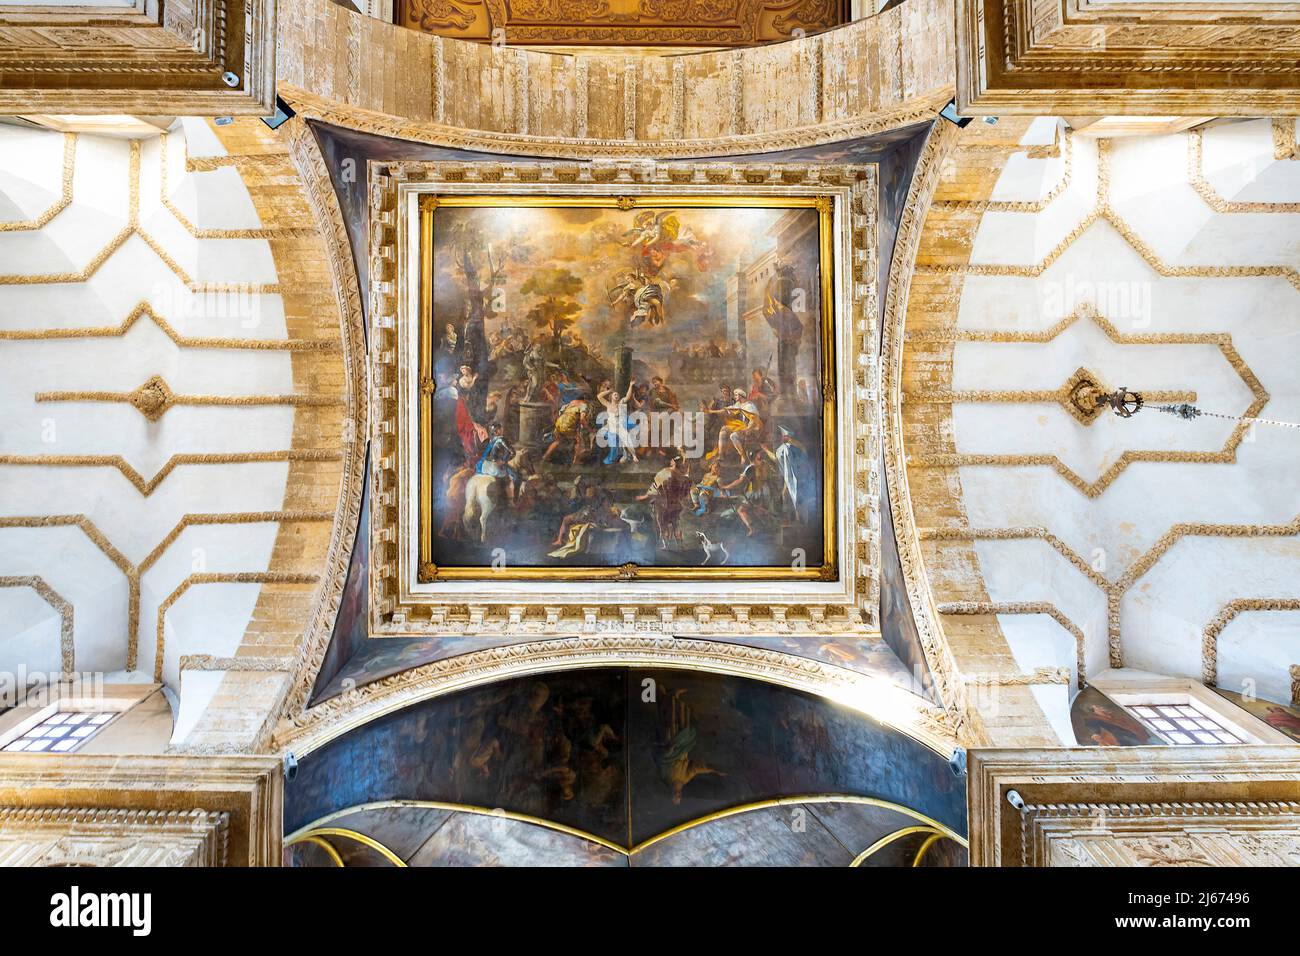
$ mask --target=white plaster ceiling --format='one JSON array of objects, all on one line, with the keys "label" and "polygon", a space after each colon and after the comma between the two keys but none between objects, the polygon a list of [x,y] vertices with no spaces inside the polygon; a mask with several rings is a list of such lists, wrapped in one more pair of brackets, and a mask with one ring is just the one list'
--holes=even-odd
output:
[{"label": "white plaster ceiling", "polygon": [[[1113,340],[1129,335],[1227,333],[1236,352],[1270,396],[1261,416],[1300,423],[1300,161],[1276,158],[1270,120],[1213,124],[1199,135],[1204,196],[1195,189],[1195,133],[1110,140],[1109,203],[1117,224],[1101,216],[1069,240],[1098,203],[1099,141],[1076,134],[1057,158],[1012,157],[990,198],[1028,204],[1055,195],[1039,212],[994,207],[982,217],[970,260],[974,265],[1047,266],[1038,274],[974,274],[964,280],[958,328],[1040,334],[1077,309],[1095,308],[1116,329],[1114,338],[1085,315],[1048,342],[959,341],[955,346],[952,390],[1057,390],[1079,366],[1095,371],[1110,388],[1193,390],[1200,408],[1239,416],[1252,404],[1252,391],[1215,342],[1140,344]],[[1243,440],[1232,463],[1134,462],[1091,498],[1050,466],[1025,464],[963,465],[960,474],[969,525],[977,529],[1044,529],[1109,582],[1118,581],[1180,524],[1202,523],[1239,529],[1181,536],[1121,595],[1119,635],[1125,667],[1200,679],[1204,630],[1227,603],[1241,598],[1300,598],[1300,430],[1258,426]],[[1214,453],[1223,449],[1235,423],[1207,418],[1185,422],[1149,409],[1126,421],[1108,414],[1084,427],[1056,403],[957,402],[952,410],[955,447],[958,455],[1054,456],[1086,483],[1097,482],[1125,450]],[[1106,595],[1088,575],[1039,536],[974,542],[992,602],[1050,602],[1085,634],[1087,671],[1092,677],[1109,667]],[[1291,699],[1289,665],[1300,663],[1300,611],[1252,611],[1235,616],[1220,636],[1218,685],[1284,702]],[[1068,631],[1046,614],[1003,614],[998,617],[1020,668],[1074,667],[1075,641]],[[1058,685],[1034,690],[1064,740],[1070,741],[1067,689]],[[1047,145],[1063,133],[1053,119],[1035,122],[1021,143]],[[1215,275],[1219,266],[1240,267],[1246,275]]]},{"label": "white plaster ceiling", "polygon": [[[37,576],[74,611],[75,670],[115,673],[128,668],[128,580],[120,564],[140,566],[187,516],[272,511],[283,504],[288,464],[279,462],[178,465],[145,494],[127,478],[127,468],[151,481],[175,455],[274,451],[291,447],[292,407],[173,407],[153,423],[125,402],[83,401],[37,402],[37,392],[130,392],[157,374],[177,393],[220,396],[293,393],[290,354],[284,351],[181,347],[145,315],[122,334],[79,336],[77,329],[120,326],[142,301],[180,335],[234,339],[285,339],[281,297],[256,293],[204,294],[205,283],[275,283],[276,270],[266,239],[198,238],[162,202],[159,137],[139,141],[139,227],[94,268],[95,258],[129,225],[132,142],[83,134],[75,137],[71,202],[39,228],[13,228],[57,205],[63,193],[65,135],[59,133],[0,126],[0,224],[0,302],[0,410],[0,576],[12,583],[0,589],[0,669],[58,669],[61,616],[36,590],[11,580]],[[138,660],[130,680],[154,677],[157,606],[194,572],[257,572],[268,567],[277,524],[195,525],[180,532],[140,577]],[[184,120],[168,136],[169,199],[196,229],[256,229],[261,225],[238,170],[231,166],[187,173],[185,157],[225,153],[205,122]],[[189,588],[166,614],[162,679],[176,690],[181,654],[229,655],[238,647],[258,597],[257,584],[224,584]],[[67,456],[121,456],[123,466],[63,464]],[[84,281],[42,281],[31,277],[88,268]],[[42,330],[70,330],[49,338],[24,338]]]}]

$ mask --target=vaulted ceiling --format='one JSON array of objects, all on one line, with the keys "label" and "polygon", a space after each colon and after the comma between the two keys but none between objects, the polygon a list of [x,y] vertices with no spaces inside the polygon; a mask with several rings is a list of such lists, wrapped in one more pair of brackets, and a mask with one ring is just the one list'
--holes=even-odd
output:
[{"label": "vaulted ceiling", "polygon": [[[1062,740],[1070,744],[1068,689],[1111,668],[1188,677],[1287,703],[1300,640],[1300,489],[1291,477],[1300,456],[1300,430],[1239,421],[1243,415],[1300,423],[1300,393],[1293,375],[1300,352],[1300,179],[1293,120],[1222,121],[1168,135],[1098,139],[1055,119],[1005,120],[993,127],[977,122],[956,136],[939,172],[910,287],[904,337],[901,408],[908,485],[928,577],[943,624],[972,655],[976,631],[986,654],[1000,644],[1020,671],[1067,668],[1070,683],[1039,682],[1033,694]],[[1123,386],[1144,393],[1148,407],[1130,419],[1079,414],[1069,395],[1083,378],[1108,391]],[[1186,421],[1160,412],[1153,406],[1185,402],[1221,416]]]},{"label": "vaulted ceiling", "polygon": [[0,399],[5,411],[0,529],[0,616],[7,622],[0,644],[5,659],[36,671],[103,672],[108,680],[159,681],[180,696],[174,742],[199,744],[220,710],[251,740],[280,694],[317,598],[339,497],[345,404],[339,324],[321,242],[285,147],[256,119],[218,126],[203,120],[182,120],[166,133],[127,138],[0,126],[0,344],[6,356]]}]

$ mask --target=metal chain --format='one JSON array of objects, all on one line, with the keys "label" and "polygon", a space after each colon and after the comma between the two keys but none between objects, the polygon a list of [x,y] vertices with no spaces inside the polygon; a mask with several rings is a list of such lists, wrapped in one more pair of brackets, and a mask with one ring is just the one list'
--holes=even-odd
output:
[{"label": "metal chain", "polygon": [[1210,417],[1227,420],[1244,422],[1252,424],[1262,424],[1295,429],[1300,429],[1300,423],[1288,422],[1277,420],[1247,416],[1237,416],[1203,410],[1193,405],[1184,403],[1175,405],[1160,405],[1155,407],[1160,411],[1189,421],[1198,417]]}]

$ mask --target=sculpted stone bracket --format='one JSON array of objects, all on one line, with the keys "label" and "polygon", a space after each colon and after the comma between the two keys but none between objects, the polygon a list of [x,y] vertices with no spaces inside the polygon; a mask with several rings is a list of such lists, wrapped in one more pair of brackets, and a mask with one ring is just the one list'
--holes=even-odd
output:
[{"label": "sculpted stone bracket", "polygon": [[1289,746],[1226,746],[1222,747],[1090,748],[1039,750],[974,749],[968,754],[971,864],[983,866],[1226,865],[1300,866],[1300,748]]},{"label": "sculpted stone bracket", "polygon": [[[421,634],[503,636],[630,633],[652,629],[690,636],[716,634],[817,634],[876,629],[878,609],[878,402],[872,357],[876,354],[876,175],[874,166],[610,163],[404,163],[371,167],[371,379],[372,383],[371,635]],[[720,577],[714,583],[644,582],[624,574],[617,584],[544,581],[522,583],[494,580],[422,582],[413,531],[416,506],[412,461],[415,398],[420,387],[415,361],[416,286],[409,261],[420,194],[458,191],[505,194],[610,191],[629,196],[703,191],[722,196],[825,196],[831,201],[834,285],[839,516],[837,581],[741,581]]]},{"label": "sculpted stone bracket", "polygon": [[1296,112],[1300,105],[1300,12],[1294,3],[1223,4],[1217,8],[1186,2],[1094,2],[1090,0],[957,0],[957,103],[964,115],[1025,114],[1255,116]]},{"label": "sculpted stone bracket", "polygon": [[0,114],[63,113],[119,113],[145,115],[269,115],[275,108],[275,5],[273,0],[200,0],[182,4],[137,0],[135,7],[0,7]]},{"label": "sculpted stone bracket", "polygon": [[283,775],[280,759],[275,757],[0,754],[0,865],[193,866],[277,866],[281,864]]}]

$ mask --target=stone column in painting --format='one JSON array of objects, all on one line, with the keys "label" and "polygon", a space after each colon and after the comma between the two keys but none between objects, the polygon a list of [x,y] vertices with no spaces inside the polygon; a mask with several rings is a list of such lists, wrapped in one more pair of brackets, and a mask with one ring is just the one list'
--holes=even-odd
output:
[{"label": "stone column in painting", "polygon": [[553,406],[548,402],[525,401],[519,404],[518,438],[517,443],[520,448],[541,449],[545,444],[544,437],[546,430],[553,422]]},{"label": "stone column in painting", "polygon": [[632,379],[632,369],[633,349],[628,346],[620,346],[615,349],[615,367],[614,390],[617,395],[622,396],[626,393]]}]

